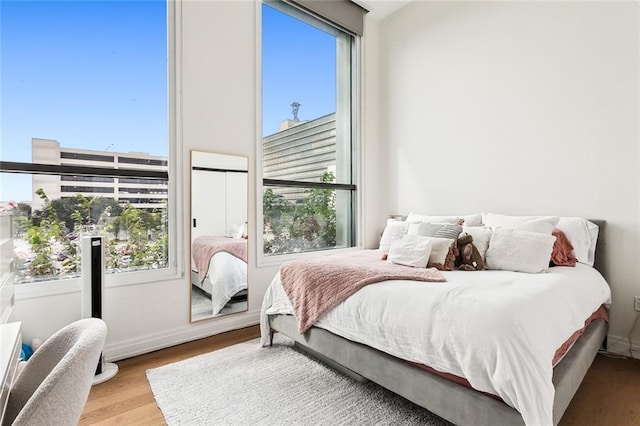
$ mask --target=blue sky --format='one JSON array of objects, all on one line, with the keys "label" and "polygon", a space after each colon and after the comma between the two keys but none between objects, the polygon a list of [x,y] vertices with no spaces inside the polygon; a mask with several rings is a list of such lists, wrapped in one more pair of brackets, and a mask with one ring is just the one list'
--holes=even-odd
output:
[{"label": "blue sky", "polygon": [[[31,137],[56,140],[66,147],[124,152],[137,151],[158,155],[167,155],[167,59],[166,2],[157,0],[139,1],[26,1],[0,0],[0,154],[1,160],[31,162]],[[31,176],[3,175],[0,200],[30,200]]]},{"label": "blue sky", "polygon": [[263,136],[277,132],[279,124],[282,120],[293,118],[290,105],[294,100],[301,104],[298,115],[299,120],[311,120],[336,111],[335,100],[336,68],[336,40],[333,36],[263,4],[262,11],[263,19],[262,40]]},{"label": "blue sky", "polygon": [[[5,161],[31,162],[31,137],[55,139],[64,147],[123,152],[135,151],[167,156],[167,65],[166,2],[158,0],[116,1],[42,1],[0,0],[0,158]],[[263,135],[276,132],[281,121],[292,117],[290,104],[295,101],[302,104],[298,115],[301,120],[313,119],[335,111],[335,37],[263,5]],[[1,174],[0,200],[30,200],[31,176]]]},{"label": "blue sky", "polygon": [[67,147],[105,150],[109,145],[114,152],[140,151],[158,155],[167,155],[167,89],[166,6],[164,1],[141,1],[131,2],[109,1],[2,1],[0,15],[2,90],[2,157],[16,161],[31,161],[30,142],[32,137],[55,139]]}]

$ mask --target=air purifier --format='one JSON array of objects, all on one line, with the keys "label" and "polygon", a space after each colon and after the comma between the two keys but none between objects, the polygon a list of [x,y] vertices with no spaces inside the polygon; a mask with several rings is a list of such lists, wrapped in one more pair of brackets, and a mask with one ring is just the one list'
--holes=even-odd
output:
[{"label": "air purifier", "polygon": [[[104,247],[104,237],[100,236],[84,236],[81,240],[82,301],[81,312],[82,318],[98,318],[102,319],[103,311],[103,301],[105,278]],[[105,363],[103,354],[101,353],[97,366],[93,384],[98,384],[110,379],[116,375],[118,371],[117,365],[113,363]]]}]

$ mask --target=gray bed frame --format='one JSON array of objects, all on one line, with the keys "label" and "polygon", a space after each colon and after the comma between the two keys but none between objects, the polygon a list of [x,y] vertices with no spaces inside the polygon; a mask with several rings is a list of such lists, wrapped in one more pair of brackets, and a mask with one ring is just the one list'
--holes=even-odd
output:
[{"label": "gray bed frame", "polygon": [[[320,328],[313,327],[301,336],[298,332],[295,318],[291,315],[270,315],[269,322],[272,332],[279,332],[293,339],[297,347],[359,381],[372,381],[457,425],[491,426],[506,425],[525,425],[519,412],[501,401],[423,370],[407,362],[370,347],[351,341]],[[556,391],[554,400],[553,417],[554,425],[558,423],[580,385],[600,348],[605,345],[608,325],[603,319],[592,322],[554,369],[553,382]],[[599,226],[599,232],[595,266],[606,278],[605,257],[604,221],[590,220]]]}]

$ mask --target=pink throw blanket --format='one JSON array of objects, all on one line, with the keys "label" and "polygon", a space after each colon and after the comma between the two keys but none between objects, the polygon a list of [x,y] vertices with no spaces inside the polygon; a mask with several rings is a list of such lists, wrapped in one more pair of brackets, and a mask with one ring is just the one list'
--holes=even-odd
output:
[{"label": "pink throw blanket", "polygon": [[388,263],[380,258],[380,252],[376,250],[364,250],[348,254],[325,256],[296,260],[284,263],[280,269],[280,274],[282,285],[292,304],[300,333],[304,333],[308,329],[329,310],[366,285],[378,282],[395,279],[434,282],[441,282],[446,281],[443,275],[435,268],[415,268]]},{"label": "pink throw blanket", "polygon": [[192,243],[192,255],[196,266],[198,270],[199,282],[202,283],[206,277],[208,271],[210,260],[215,253],[226,252],[246,262],[247,262],[247,240],[242,238],[232,238],[216,236],[202,236],[195,239]]}]

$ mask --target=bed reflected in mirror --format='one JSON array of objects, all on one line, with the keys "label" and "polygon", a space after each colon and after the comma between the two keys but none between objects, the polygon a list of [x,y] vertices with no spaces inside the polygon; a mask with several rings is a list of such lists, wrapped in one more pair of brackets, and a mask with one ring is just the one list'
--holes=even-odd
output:
[{"label": "bed reflected in mirror", "polygon": [[191,278],[190,282],[191,300],[191,322],[247,311],[248,282],[247,267],[248,238],[247,233],[248,157],[198,151],[191,151]]}]

